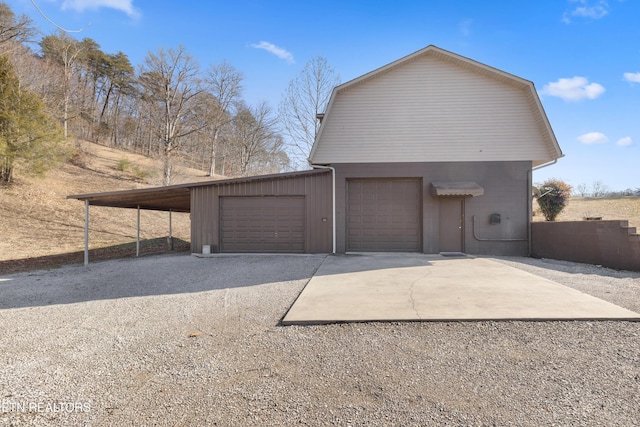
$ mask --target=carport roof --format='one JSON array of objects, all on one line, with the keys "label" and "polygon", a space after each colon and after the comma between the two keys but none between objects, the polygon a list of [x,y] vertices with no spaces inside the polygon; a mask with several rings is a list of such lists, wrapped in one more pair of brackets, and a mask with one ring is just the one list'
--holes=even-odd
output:
[{"label": "carport roof", "polygon": [[126,208],[136,208],[154,210],[182,212],[190,212],[190,186],[186,185],[180,185],[129,190],[75,195],[66,197],[83,201],[88,201],[90,205]]},{"label": "carport roof", "polygon": [[329,173],[328,169],[315,169],[311,170],[267,175],[199,182],[181,184],[169,186],[107,192],[72,195],[67,196],[68,199],[76,199],[82,201],[87,201],[90,205],[125,208],[167,211],[180,212],[190,212],[190,188],[222,185],[227,184],[296,177],[306,175]]}]

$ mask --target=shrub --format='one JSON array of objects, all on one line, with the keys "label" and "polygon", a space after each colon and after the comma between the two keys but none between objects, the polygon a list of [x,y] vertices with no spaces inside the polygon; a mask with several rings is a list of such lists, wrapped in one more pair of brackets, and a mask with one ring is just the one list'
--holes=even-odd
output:
[{"label": "shrub", "polygon": [[72,151],[71,157],[69,162],[74,165],[82,168],[86,168],[90,161],[90,154],[87,148],[84,147],[77,143],[75,148]]},{"label": "shrub", "polygon": [[142,181],[150,177],[151,173],[145,170],[140,168],[137,166],[133,166],[132,171],[133,174],[137,180]]},{"label": "shrub", "polygon": [[571,194],[572,187],[562,181],[555,179],[551,179],[544,182],[540,188],[541,195],[537,197],[537,201],[543,215],[547,221],[554,221],[567,204]]},{"label": "shrub", "polygon": [[126,158],[121,158],[118,162],[116,169],[122,172],[126,171],[129,168],[130,164],[129,160]]}]

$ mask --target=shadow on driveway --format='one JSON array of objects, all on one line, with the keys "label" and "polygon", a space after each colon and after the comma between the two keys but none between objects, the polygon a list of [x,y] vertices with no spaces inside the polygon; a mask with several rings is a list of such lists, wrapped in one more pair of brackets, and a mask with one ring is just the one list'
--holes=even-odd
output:
[{"label": "shadow on driveway", "polygon": [[185,254],[162,255],[94,263],[87,266],[69,266],[53,270],[45,270],[0,276],[0,309],[46,306],[57,304],[69,304],[87,301],[200,292],[222,289],[252,286],[278,282],[310,279],[324,259],[325,255],[311,256],[289,256],[285,255],[263,256],[250,255],[198,258]]}]

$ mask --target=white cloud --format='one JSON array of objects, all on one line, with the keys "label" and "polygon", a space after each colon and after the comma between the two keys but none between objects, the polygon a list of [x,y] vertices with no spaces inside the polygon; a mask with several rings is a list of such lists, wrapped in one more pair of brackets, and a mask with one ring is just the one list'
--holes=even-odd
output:
[{"label": "white cloud", "polygon": [[595,99],[603,93],[605,92],[605,88],[601,85],[597,83],[589,83],[588,78],[577,76],[570,78],[561,78],[557,81],[546,84],[541,92],[542,94],[552,96],[559,97],[566,101],[579,101],[585,99]]},{"label": "white cloud", "polygon": [[283,59],[290,64],[294,64],[295,62],[292,54],[286,50],[266,41],[262,41],[256,44],[251,44],[251,47],[264,50],[271,53],[280,58]]},{"label": "white cloud", "polygon": [[599,132],[589,132],[578,137],[577,140],[584,144],[590,145],[597,144],[602,144],[606,143],[610,139],[603,134]]},{"label": "white cloud", "polygon": [[623,137],[616,142],[617,145],[622,147],[629,146],[633,143],[631,142],[633,142],[631,137]]},{"label": "white cloud", "polygon": [[62,4],[62,9],[65,10],[69,9],[79,11],[77,12],[82,12],[87,9],[91,9],[93,10],[101,8],[110,8],[125,12],[128,15],[132,17],[137,17],[140,13],[133,5],[133,0],[64,0]]},{"label": "white cloud", "polygon": [[574,16],[589,18],[594,19],[599,19],[607,15],[608,11],[606,8],[601,5],[595,6],[588,6],[578,7],[570,13]]},{"label": "white cloud", "polygon": [[468,37],[471,33],[471,26],[473,21],[470,19],[466,19],[460,22],[459,22],[458,26],[459,30],[463,36]]},{"label": "white cloud", "polygon": [[640,72],[634,73],[627,72],[629,73],[624,73],[624,79],[627,81],[636,83],[640,83]]},{"label": "white cloud", "polygon": [[571,24],[571,17],[590,19],[596,20],[602,18],[608,14],[609,6],[608,2],[605,0],[598,0],[594,1],[586,0],[569,0],[570,3],[577,3],[581,4],[572,10],[564,13],[563,16],[562,21],[567,24]]}]

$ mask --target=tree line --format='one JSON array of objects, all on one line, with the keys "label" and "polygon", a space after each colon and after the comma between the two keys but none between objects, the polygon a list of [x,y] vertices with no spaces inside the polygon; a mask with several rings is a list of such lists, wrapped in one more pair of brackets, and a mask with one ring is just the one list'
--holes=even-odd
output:
[{"label": "tree line", "polygon": [[640,196],[640,187],[636,188],[629,188],[619,191],[612,191],[602,180],[597,180],[589,184],[581,183],[574,187],[573,191],[576,196],[585,197],[617,197]]},{"label": "tree line", "polygon": [[[64,141],[72,137],[96,142],[163,159],[163,184],[171,184],[172,168],[176,161],[206,171],[212,177],[217,174],[233,177],[282,172],[303,165],[318,130],[317,114],[323,112],[332,89],[339,82],[335,72],[322,57],[311,60],[298,79],[292,80],[276,112],[266,103],[248,105],[243,98],[243,74],[226,61],[203,68],[184,46],[161,48],[148,54],[136,70],[124,52],[107,53],[91,38],[77,39],[61,31],[41,37],[35,50],[34,39],[38,32],[28,17],[15,15],[5,3],[0,3],[0,135],[0,181],[9,182],[16,163],[24,163],[35,169],[37,153],[30,153],[29,145],[42,148],[41,152],[61,153],[40,158],[41,170],[50,161],[68,154]],[[17,97],[34,104],[12,114],[32,117],[29,123],[9,122],[9,112]]]}]

